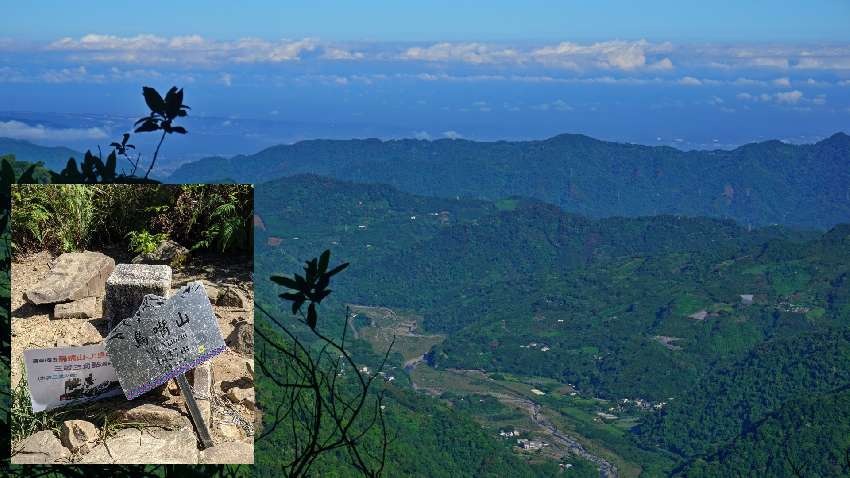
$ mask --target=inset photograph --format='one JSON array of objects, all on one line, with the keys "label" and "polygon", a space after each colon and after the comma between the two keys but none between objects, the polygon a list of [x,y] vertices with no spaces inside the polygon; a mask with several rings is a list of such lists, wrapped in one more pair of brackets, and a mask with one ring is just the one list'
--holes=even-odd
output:
[{"label": "inset photograph", "polygon": [[11,353],[11,463],[19,464],[253,464],[255,413],[253,366],[253,185],[244,184],[196,185],[15,185],[12,190]]}]

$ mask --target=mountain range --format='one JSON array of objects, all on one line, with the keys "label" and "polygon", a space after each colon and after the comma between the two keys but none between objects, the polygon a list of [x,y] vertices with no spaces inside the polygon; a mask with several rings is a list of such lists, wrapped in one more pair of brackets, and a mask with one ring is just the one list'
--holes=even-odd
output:
[{"label": "mountain range", "polygon": [[42,146],[23,140],[0,137],[0,156],[6,155],[10,155],[14,156],[16,160],[29,163],[36,163],[41,162],[46,168],[56,172],[62,171],[67,164],[69,158],[75,158],[80,162],[83,154],[69,148],[58,146],[54,147]]},{"label": "mountain range", "polygon": [[185,183],[230,180],[241,182],[263,182],[273,178],[309,173],[353,181],[389,184],[405,192],[430,196],[474,198],[493,201],[512,196],[523,196],[555,204],[567,211],[591,217],[636,216],[667,214],[733,219],[746,226],[777,224],[824,229],[850,219],[850,135],[838,133],[815,144],[793,145],[774,140],[744,145],[732,150],[682,151],[669,147],[655,147],[602,141],[581,135],[565,134],[541,141],[517,141],[479,142],[464,140],[313,140],[272,147],[251,155],[212,157],[180,166],[169,178],[169,182]]}]

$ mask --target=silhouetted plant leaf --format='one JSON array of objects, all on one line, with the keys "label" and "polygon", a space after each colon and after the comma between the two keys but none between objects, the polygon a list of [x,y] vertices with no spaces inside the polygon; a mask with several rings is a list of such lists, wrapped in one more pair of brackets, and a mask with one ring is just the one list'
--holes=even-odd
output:
[{"label": "silhouetted plant leaf", "polygon": [[300,289],[296,281],[290,278],[282,276],[271,276],[271,280],[276,283],[291,289]]},{"label": "silhouetted plant leaf", "polygon": [[284,299],[292,301],[296,301],[303,300],[304,298],[303,294],[299,293],[291,293],[287,292],[287,293],[280,294],[280,297],[284,298]]},{"label": "silhouetted plant leaf", "polygon": [[344,263],[336,267],[326,274],[330,277],[340,272],[349,266],[349,263]]},{"label": "silhouetted plant leaf", "polygon": [[148,87],[143,87],[143,95],[147,105],[152,112],[158,113],[164,116],[166,109],[166,104],[161,96],[154,88]]},{"label": "silhouetted plant leaf", "polygon": [[318,266],[319,274],[324,274],[327,270],[328,265],[330,256],[330,250],[325,250],[321,255],[319,259],[319,264]]},{"label": "silhouetted plant leaf", "polygon": [[183,95],[183,89],[178,90],[176,87],[172,87],[167,93],[165,97],[165,116],[168,118],[176,118],[182,105]]},{"label": "silhouetted plant leaf", "polygon": [[176,133],[182,134],[186,134],[187,132],[187,131],[184,127],[178,126],[172,128],[172,131]]},{"label": "silhouetted plant leaf", "polygon": [[148,119],[143,122],[143,124],[135,129],[135,133],[145,132],[149,132],[158,130],[160,128],[156,121]]}]

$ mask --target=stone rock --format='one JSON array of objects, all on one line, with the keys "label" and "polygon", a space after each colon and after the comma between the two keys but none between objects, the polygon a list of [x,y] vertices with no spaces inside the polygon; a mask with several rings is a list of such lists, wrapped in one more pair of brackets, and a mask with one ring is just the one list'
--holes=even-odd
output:
[{"label": "stone rock", "polygon": [[142,430],[134,428],[126,428],[118,431],[116,435],[108,439],[105,445],[101,443],[80,459],[80,463],[89,464],[197,464],[199,456],[197,445],[197,439],[192,428],[188,425],[177,430],[166,430],[155,428],[146,428]]},{"label": "stone rock", "polygon": [[220,423],[218,426],[218,430],[221,436],[226,438],[233,439],[240,439],[242,436],[242,429],[238,426],[234,424],[230,423]]},{"label": "stone rock", "polygon": [[245,363],[247,374],[247,379],[251,382],[253,383],[254,375],[254,361],[251,359],[247,359],[246,358]]},{"label": "stone rock", "polygon": [[255,393],[253,389],[246,389],[234,387],[227,392],[227,396],[232,402],[243,405],[247,408],[253,410],[255,406]]},{"label": "stone rock", "polygon": [[63,446],[59,439],[49,430],[45,430],[36,433],[17,443],[13,448],[13,455],[10,460],[14,464],[47,464],[54,463],[66,460],[70,454],[69,450]]},{"label": "stone rock", "polygon": [[229,347],[239,353],[244,355],[253,356],[254,350],[253,328],[250,323],[244,321],[238,322],[235,328],[228,338],[227,342]]},{"label": "stone rock", "polygon": [[252,444],[239,441],[234,442],[228,442],[208,448],[200,452],[199,464],[254,464],[254,459],[253,454],[254,448]]},{"label": "stone rock", "polygon": [[98,428],[92,423],[82,420],[70,420],[63,422],[61,430],[61,440],[62,444],[73,452],[83,454],[88,453],[90,446],[96,442],[99,436]]},{"label": "stone rock", "polygon": [[103,305],[103,317],[110,321],[110,327],[131,316],[136,312],[146,295],[151,294],[167,297],[171,288],[172,272],[169,266],[155,265],[118,264],[106,281],[105,294]]},{"label": "stone rock", "polygon": [[53,319],[85,319],[96,318],[101,315],[97,310],[97,298],[92,296],[81,299],[71,302],[55,304]]},{"label": "stone rock", "polygon": [[186,423],[186,418],[177,410],[163,407],[153,404],[147,403],[132,408],[119,411],[116,417],[118,421],[126,423],[140,423],[157,426],[172,428],[181,426]]},{"label": "stone rock", "polygon": [[163,241],[152,253],[143,253],[138,255],[130,261],[134,264],[158,264],[169,265],[183,262],[188,258],[190,251],[171,239]]},{"label": "stone rock", "polygon": [[43,304],[74,301],[88,297],[102,297],[105,293],[105,283],[115,267],[115,263],[113,259],[101,253],[88,251],[79,253],[64,253],[56,259],[49,274],[31,289],[25,292],[25,298],[35,304]]},{"label": "stone rock", "polygon": [[220,294],[218,287],[211,283],[207,281],[201,281],[203,284],[211,304],[216,304]]},{"label": "stone rock", "polygon": [[234,287],[228,287],[218,296],[217,305],[220,306],[242,308],[246,308],[248,301],[242,292],[238,289]]}]

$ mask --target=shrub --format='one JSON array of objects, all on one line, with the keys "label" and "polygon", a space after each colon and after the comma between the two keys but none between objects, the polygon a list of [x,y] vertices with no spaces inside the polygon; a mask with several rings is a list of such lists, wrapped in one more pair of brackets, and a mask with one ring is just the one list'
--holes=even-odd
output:
[{"label": "shrub", "polygon": [[159,245],[164,241],[168,239],[168,234],[164,233],[152,234],[145,229],[138,231],[131,231],[126,235],[130,238],[129,247],[129,251],[137,253],[146,254],[154,252]]},{"label": "shrub", "polygon": [[92,234],[92,223],[95,216],[95,208],[92,200],[93,189],[80,185],[18,185],[13,188],[12,197],[12,223],[15,252],[26,252],[46,249],[55,253],[72,251],[85,248]]}]

